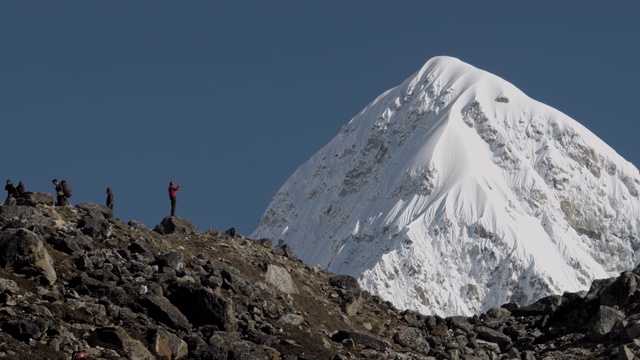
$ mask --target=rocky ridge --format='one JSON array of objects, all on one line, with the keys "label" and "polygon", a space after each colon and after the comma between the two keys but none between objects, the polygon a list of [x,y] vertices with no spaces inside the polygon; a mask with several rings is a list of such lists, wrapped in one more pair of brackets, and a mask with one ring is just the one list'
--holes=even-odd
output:
[{"label": "rocky ridge", "polygon": [[513,302],[472,317],[442,317],[397,310],[391,304],[360,289],[354,277],[333,274],[299,261],[286,245],[273,248],[270,239],[250,239],[242,235],[211,230],[201,233],[188,220],[177,217],[165,218],[153,231],[133,220],[127,224],[115,218],[111,209],[87,202],[73,207],[53,207],[53,195],[33,192],[17,205],[0,205],[0,358],[17,358],[66,359],[79,346],[84,348],[91,359],[272,359],[300,360],[323,359],[605,359],[632,359],[640,355],[640,268],[622,273],[619,277],[594,281],[589,291],[546,297],[525,307]]}]

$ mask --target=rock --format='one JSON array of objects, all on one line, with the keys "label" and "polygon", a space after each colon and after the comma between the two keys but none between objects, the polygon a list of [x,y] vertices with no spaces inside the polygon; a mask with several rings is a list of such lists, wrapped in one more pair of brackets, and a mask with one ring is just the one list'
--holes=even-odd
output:
[{"label": "rock", "polygon": [[229,331],[236,331],[237,327],[237,322],[232,301],[215,295],[213,291],[196,284],[186,283],[173,283],[167,290],[167,298],[186,316],[190,323],[195,326],[210,325],[216,325],[220,330]]},{"label": "rock", "polygon": [[255,240],[255,242],[261,245],[266,248],[272,248],[272,246],[273,244],[271,239],[267,238],[263,238]]},{"label": "rock", "polygon": [[146,309],[150,317],[176,330],[188,330],[192,327],[188,319],[181,313],[179,309],[172,304],[169,300],[162,296],[150,294],[139,297],[137,301],[142,307]]},{"label": "rock", "polygon": [[96,219],[88,217],[84,217],[78,224],[82,231],[82,233],[95,239],[106,239],[112,236],[113,230],[111,224],[107,220],[101,219]]},{"label": "rock", "polygon": [[197,228],[188,220],[175,216],[168,216],[163,219],[153,230],[164,235],[170,234],[174,234],[178,235],[182,238],[186,237],[193,234],[197,234],[198,232]]},{"label": "rock", "polygon": [[330,277],[329,278],[329,283],[333,286],[348,290],[355,289],[360,291],[360,287],[357,281],[354,277],[347,275],[335,275]]},{"label": "rock", "polygon": [[22,318],[18,318],[16,319],[11,319],[0,325],[3,332],[7,333],[17,340],[29,343],[31,339],[39,341],[48,329],[48,323],[41,320],[28,319]]},{"label": "rock", "polygon": [[142,342],[131,338],[123,328],[119,327],[104,327],[100,328],[95,328],[87,340],[92,347],[96,347],[98,346],[114,350],[130,359],[151,360],[155,360],[155,358],[151,352],[146,348]]},{"label": "rock", "polygon": [[413,327],[409,327],[396,332],[393,338],[397,343],[404,347],[408,347],[412,349],[420,352],[426,354],[430,351],[430,346],[420,330]]},{"label": "rock", "polygon": [[40,216],[36,209],[32,207],[21,206],[13,205],[0,205],[0,219],[7,222],[13,219],[24,219],[29,220],[35,217]]},{"label": "rock", "polygon": [[211,352],[211,356],[205,358],[216,359],[231,359],[254,360],[275,360],[280,358],[280,353],[276,350],[267,346],[255,344],[251,342],[239,339],[228,333],[216,332],[209,340]]},{"label": "rock", "polygon": [[176,251],[172,250],[160,255],[156,259],[155,264],[161,267],[170,267],[176,270],[180,270],[183,268],[184,262],[183,264],[184,257],[181,252]]},{"label": "rock", "polygon": [[51,238],[48,239],[48,243],[53,246],[54,249],[64,252],[68,254],[78,254],[84,250],[93,250],[93,240],[91,237],[84,235],[79,235],[77,236],[73,235],[71,236],[67,236]]},{"label": "rock", "polygon": [[342,343],[343,341],[348,339],[353,341],[356,344],[365,348],[369,348],[374,349],[378,351],[383,351],[386,349],[391,347],[389,344],[374,337],[369,335],[353,331],[340,330],[331,337],[332,341]]},{"label": "rock", "polygon": [[127,224],[133,228],[140,231],[146,232],[151,230],[143,224],[135,220],[130,220]]},{"label": "rock", "polygon": [[509,320],[511,316],[511,312],[505,308],[494,308],[489,310],[480,317],[484,324],[484,325],[493,329],[498,329],[503,325]]},{"label": "rock", "polygon": [[20,289],[15,281],[8,279],[0,278],[0,294],[5,293],[15,294],[19,292]]},{"label": "rock", "polygon": [[269,264],[267,269],[266,278],[266,282],[271,285],[275,287],[279,291],[288,294],[300,294],[298,289],[287,270],[279,266],[275,265]]},{"label": "rock", "polygon": [[175,335],[168,332],[162,329],[156,329],[151,332],[151,339],[150,344],[158,359],[165,360],[179,360],[187,357],[188,353],[188,346],[186,342]]},{"label": "rock", "polygon": [[467,317],[461,316],[453,316],[448,318],[447,317],[448,323],[450,328],[457,329],[461,329],[465,331],[467,333],[471,332],[473,330],[473,326],[469,323],[469,319]]},{"label": "rock", "polygon": [[633,352],[626,346],[625,345],[621,345],[618,349],[618,354],[617,359],[620,360],[634,360],[635,356]]},{"label": "rock", "polygon": [[600,305],[611,307],[618,306],[626,306],[632,301],[638,289],[638,276],[630,271],[626,271],[621,274],[614,282],[604,288],[600,297]]},{"label": "rock", "polygon": [[43,242],[38,235],[28,230],[22,229],[9,229],[0,233],[0,266],[5,267],[9,266],[13,267],[16,271],[29,275],[42,277],[46,284],[51,285],[55,282],[57,278],[52,259],[44,246]]},{"label": "rock", "polygon": [[512,343],[512,341],[510,337],[496,330],[483,326],[477,326],[473,328],[477,335],[478,339],[484,340],[488,342],[495,343],[500,347],[500,350],[504,351],[510,347]]},{"label": "rock", "polygon": [[150,250],[147,249],[146,245],[143,244],[139,241],[134,241],[129,244],[128,249],[131,253],[141,254],[143,258],[151,260],[155,260],[155,258],[153,254]]},{"label": "rock", "polygon": [[104,220],[113,219],[114,214],[113,210],[105,206],[92,203],[79,203],[75,207],[87,213],[88,217],[95,220]]},{"label": "rock", "polygon": [[304,321],[304,317],[300,315],[294,314],[284,314],[279,320],[280,322],[291,325],[296,326],[300,325]]},{"label": "rock", "polygon": [[340,306],[342,311],[349,316],[354,316],[361,310],[363,301],[362,297],[359,293],[358,295],[345,297]]},{"label": "rock", "polygon": [[55,204],[55,199],[54,195],[49,193],[35,192],[26,192],[22,198],[17,199],[17,204],[20,205],[31,206],[35,206],[39,204],[41,205],[52,206]]},{"label": "rock", "polygon": [[607,306],[600,306],[599,310],[594,319],[593,331],[591,335],[594,340],[600,340],[609,333],[616,323],[616,322],[625,318],[625,314],[620,311]]},{"label": "rock", "polygon": [[630,340],[637,339],[640,335],[640,322],[636,321],[628,326],[626,330],[627,335]]}]

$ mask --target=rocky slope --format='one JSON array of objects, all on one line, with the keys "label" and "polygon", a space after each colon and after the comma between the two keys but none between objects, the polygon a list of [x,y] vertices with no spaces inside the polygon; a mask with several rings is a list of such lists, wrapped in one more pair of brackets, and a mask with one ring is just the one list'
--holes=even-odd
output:
[{"label": "rocky slope", "polygon": [[213,230],[201,233],[187,220],[177,217],[164,219],[153,231],[134,221],[126,224],[114,218],[111,209],[88,203],[70,207],[54,207],[52,194],[32,193],[18,205],[0,205],[0,359],[68,359],[73,350],[82,346],[92,359],[308,359],[588,359],[631,359],[640,354],[640,269],[623,273],[618,277],[594,282],[589,291],[548,297],[525,307],[512,302],[478,316],[444,318],[397,310],[389,303],[360,289],[354,277],[332,274],[297,261],[287,246],[272,248],[270,239],[254,239]]}]

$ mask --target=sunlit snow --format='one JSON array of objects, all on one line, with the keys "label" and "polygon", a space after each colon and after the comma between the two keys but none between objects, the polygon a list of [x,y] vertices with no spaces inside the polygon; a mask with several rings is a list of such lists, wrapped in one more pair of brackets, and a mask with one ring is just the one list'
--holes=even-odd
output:
[{"label": "sunlit snow", "polygon": [[354,275],[364,288],[402,307],[430,314],[453,315],[478,313],[512,300],[527,304],[549,294],[586,289],[594,278],[606,277],[636,266],[640,211],[638,170],[580,124],[564,114],[530,98],[505,80],[450,57],[435,57],[401,85],[382,94],[342,128],[339,134],[302,166],[283,185],[268,208],[254,237],[269,237],[286,242],[302,260],[312,265],[319,265],[333,272]]}]

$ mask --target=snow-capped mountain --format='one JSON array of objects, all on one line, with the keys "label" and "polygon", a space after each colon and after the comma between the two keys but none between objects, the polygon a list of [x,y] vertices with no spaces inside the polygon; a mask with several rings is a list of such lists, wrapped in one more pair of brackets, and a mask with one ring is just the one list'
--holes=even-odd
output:
[{"label": "snow-capped mountain", "polygon": [[253,236],[284,240],[304,262],[356,277],[364,288],[392,302],[397,307],[446,316],[478,313],[512,300],[527,304],[549,294],[587,289],[591,281],[629,269],[638,263],[640,210],[638,170],[587,129],[563,113],[530,98],[507,81],[453,58],[436,56],[399,86],[382,94],[343,127],[338,135],[303,165],[287,181],[273,199]]}]

